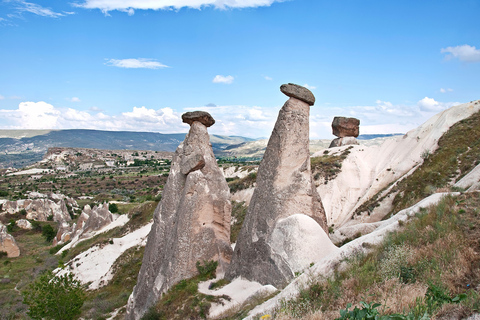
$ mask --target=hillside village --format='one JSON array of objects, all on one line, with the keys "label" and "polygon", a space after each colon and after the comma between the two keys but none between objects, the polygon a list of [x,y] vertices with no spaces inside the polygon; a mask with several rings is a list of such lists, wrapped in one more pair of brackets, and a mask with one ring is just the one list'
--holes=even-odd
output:
[{"label": "hillside village", "polygon": [[184,114],[183,121],[191,126],[190,131],[175,153],[152,151],[51,148],[34,167],[20,170],[3,170],[1,178],[0,249],[0,299],[2,320],[27,318],[28,306],[24,303],[22,293],[46,270],[53,270],[57,276],[71,274],[86,287],[86,299],[80,312],[83,319],[274,319],[354,319],[360,311],[374,319],[478,319],[480,310],[480,251],[478,218],[480,174],[480,100],[449,108],[405,135],[384,138],[374,143],[357,139],[359,123],[355,119],[340,117],[333,120],[333,131],[338,138],[312,153],[309,147],[308,110],[316,102],[313,94],[305,88],[289,84],[280,88],[289,97],[281,111],[261,162],[246,162],[217,159],[213,152],[207,128],[214,125],[214,119],[205,112]]}]

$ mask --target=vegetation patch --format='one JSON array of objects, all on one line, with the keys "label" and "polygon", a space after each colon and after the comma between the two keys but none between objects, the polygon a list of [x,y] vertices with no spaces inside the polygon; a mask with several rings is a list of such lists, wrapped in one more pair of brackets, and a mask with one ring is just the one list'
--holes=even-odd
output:
[{"label": "vegetation patch", "polygon": [[463,318],[480,311],[480,225],[479,220],[480,196],[476,193],[469,193],[456,197],[446,197],[438,205],[422,210],[399,231],[392,233],[369,254],[346,258],[346,267],[336,271],[332,278],[312,277],[309,283],[295,299],[282,302],[275,313],[275,319],[329,318],[348,319],[422,319],[439,318],[448,314],[448,318]]},{"label": "vegetation patch", "polygon": [[245,218],[248,208],[245,204],[245,202],[238,202],[234,201],[233,203],[232,201],[232,217],[230,233],[230,242],[232,243],[236,243],[239,234]]},{"label": "vegetation patch", "polygon": [[315,180],[323,180],[326,185],[330,180],[335,179],[337,175],[341,172],[342,163],[347,157],[353,147],[351,146],[341,152],[340,154],[330,155],[327,149],[322,156],[318,157],[313,157],[310,159],[311,163],[311,170]]},{"label": "vegetation patch", "polygon": [[252,172],[243,178],[234,179],[233,181],[228,182],[229,187],[231,193],[235,193],[235,192],[253,187],[256,181],[257,176],[257,172]]},{"label": "vegetation patch", "polygon": [[218,265],[217,261],[204,261],[203,263],[197,262],[197,268],[199,275],[189,279],[181,281],[170,289],[166,294],[162,296],[161,300],[146,313],[141,320],[151,320],[198,319],[206,319],[212,303],[223,303],[225,300],[230,301],[229,297],[225,295],[219,296],[206,295],[198,292],[198,282],[215,278],[215,271]]},{"label": "vegetation patch", "polygon": [[86,300],[82,310],[82,317],[89,319],[104,319],[104,315],[110,313],[116,309],[126,305],[128,298],[132,292],[137,281],[137,277],[141,266],[145,247],[132,247],[124,252],[115,262],[112,267],[114,276],[107,285],[97,290],[88,292]]}]

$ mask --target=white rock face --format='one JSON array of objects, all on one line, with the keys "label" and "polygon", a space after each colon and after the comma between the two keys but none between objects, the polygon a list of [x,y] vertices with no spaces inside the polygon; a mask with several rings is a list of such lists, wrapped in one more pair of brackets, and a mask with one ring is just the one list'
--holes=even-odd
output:
[{"label": "white rock face", "polygon": [[43,221],[47,221],[48,216],[53,216],[53,221],[59,222],[60,224],[65,223],[71,221],[71,218],[69,214],[64,199],[57,202],[52,200],[43,198],[41,199],[28,199],[13,201],[6,201],[3,205],[3,209],[6,213],[11,214],[15,214],[19,212],[24,209],[27,213],[26,218],[30,220]]},{"label": "white rock face", "polygon": [[17,226],[22,229],[31,230],[33,228],[31,223],[28,220],[24,219],[19,219],[21,220],[17,220],[16,223]]},{"label": "white rock face", "polygon": [[[422,154],[427,151],[432,152],[437,149],[439,139],[453,124],[470,116],[480,110],[480,103],[474,102],[452,107],[434,116],[417,128],[404,135],[387,140],[379,146],[353,146],[347,158],[343,161],[341,171],[335,179],[331,180],[326,184],[321,183],[317,189],[322,199],[329,225],[334,224],[336,228],[346,224],[359,223],[350,219],[359,206],[391,183],[409,174],[423,162]],[[313,155],[313,157],[322,155],[322,151]],[[348,147],[339,147],[339,151]]]},{"label": "white rock face", "polygon": [[480,164],[479,164],[471,171],[460,180],[453,186],[465,189],[467,191],[471,191],[480,190]]},{"label": "white rock face", "polygon": [[0,251],[6,252],[7,253],[7,257],[11,258],[12,257],[18,257],[20,254],[20,250],[13,236],[9,234],[8,235],[7,227],[0,222]]},{"label": "white rock face", "polygon": [[[171,169],[163,194],[162,200],[156,209],[154,215],[154,224],[149,235],[142,265],[135,288],[129,299],[127,309],[127,319],[138,319],[172,286],[181,280],[192,277],[198,273],[195,263],[213,260],[218,261],[217,275],[222,275],[230,262],[232,251],[230,244],[230,227],[231,209],[229,188],[223,175],[216,162],[209,140],[207,127],[212,121],[199,122],[190,118],[191,128],[184,141],[177,149],[173,158]],[[200,114],[203,119],[209,120],[208,116]]]},{"label": "white rock face", "polygon": [[333,253],[337,253],[339,249],[331,242],[328,236],[315,220],[303,214],[296,214],[286,218],[278,220],[272,233],[269,243],[270,247],[278,254],[278,258],[283,259],[291,269],[292,273],[300,272],[314,263]]},{"label": "white rock face", "polygon": [[92,208],[88,205],[85,206],[76,224],[74,223],[71,227],[67,224],[63,224],[59,229],[53,243],[55,245],[71,240],[75,243],[83,239],[89,238],[97,231],[103,228],[113,222],[113,216],[108,207],[108,203],[104,203]]},{"label": "white rock face", "polygon": [[150,223],[121,238],[117,238],[113,239],[113,244],[97,245],[83,252],[67,263],[67,268],[62,270],[57,269],[56,271],[59,276],[70,272],[74,274],[75,278],[85,284],[89,283],[89,289],[94,290],[105,285],[112,279],[113,275],[111,268],[120,255],[128,249],[137,246],[145,246],[147,236],[153,223]]}]

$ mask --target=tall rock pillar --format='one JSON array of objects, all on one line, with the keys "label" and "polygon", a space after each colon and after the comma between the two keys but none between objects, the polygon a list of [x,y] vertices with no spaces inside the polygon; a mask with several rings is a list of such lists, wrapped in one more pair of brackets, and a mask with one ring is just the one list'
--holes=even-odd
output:
[{"label": "tall rock pillar", "polygon": [[223,274],[231,259],[232,251],[230,244],[230,225],[231,209],[229,188],[223,175],[217,165],[209,140],[207,128],[215,123],[214,119],[207,112],[195,111],[182,115],[183,122],[190,124],[191,128],[184,141],[177,149],[173,158],[170,173],[160,202],[154,213],[154,223],[148,238],[141,269],[138,276],[138,280],[127,306],[127,319],[140,319],[143,314],[160,299],[162,293],[181,280],[197,275],[196,261],[214,260],[219,262],[216,274]]},{"label": "tall rock pillar", "polygon": [[313,94],[306,88],[293,84],[285,84],[279,89],[290,98],[284,105],[280,111],[257,174],[256,186],[235,249],[231,264],[226,275],[230,280],[239,276],[265,284],[281,287],[294,277],[294,273],[303,269],[323,255],[336,248],[328,238],[325,212],[319,195],[316,190],[311,171],[309,148],[309,110],[316,100]]}]

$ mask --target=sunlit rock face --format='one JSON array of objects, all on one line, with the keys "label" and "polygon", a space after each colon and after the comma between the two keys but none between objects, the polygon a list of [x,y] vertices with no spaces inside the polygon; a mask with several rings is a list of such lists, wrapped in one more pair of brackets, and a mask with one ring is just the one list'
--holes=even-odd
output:
[{"label": "sunlit rock face", "polygon": [[190,124],[191,128],[184,141],[177,149],[174,156],[169,177],[165,186],[161,201],[154,214],[154,224],[148,238],[142,265],[135,288],[129,299],[127,311],[127,319],[138,319],[173,285],[183,279],[197,275],[196,261],[214,260],[219,262],[216,274],[224,274],[233,254],[230,244],[230,225],[231,209],[229,188],[223,175],[216,162],[209,140],[207,128],[215,122],[207,112],[186,113],[182,117],[183,121]]},{"label": "sunlit rock face", "polygon": [[[295,260],[299,255],[298,247],[303,240],[317,247],[327,246],[334,249],[328,237],[326,219],[322,203],[314,185],[311,172],[309,148],[309,110],[315,99],[308,89],[291,84],[281,86],[281,91],[291,97],[280,111],[263,159],[258,170],[255,190],[251,200],[245,220],[236,245],[231,265],[226,275],[230,280],[239,276],[265,284],[281,287],[294,277],[294,273],[300,268],[309,266]],[[285,226],[295,226],[296,230],[313,230],[304,225],[310,223],[316,226],[315,230],[324,233],[320,238],[316,236],[304,238],[298,236],[298,232],[289,232]],[[312,262],[320,257],[312,256]],[[298,217],[294,219],[287,219],[294,215]],[[316,233],[310,232],[310,236]]]},{"label": "sunlit rock face", "polygon": [[0,222],[0,251],[5,252],[7,253],[7,257],[11,258],[14,257],[18,257],[20,254],[20,250],[13,236],[8,233],[7,228],[7,227]]}]

